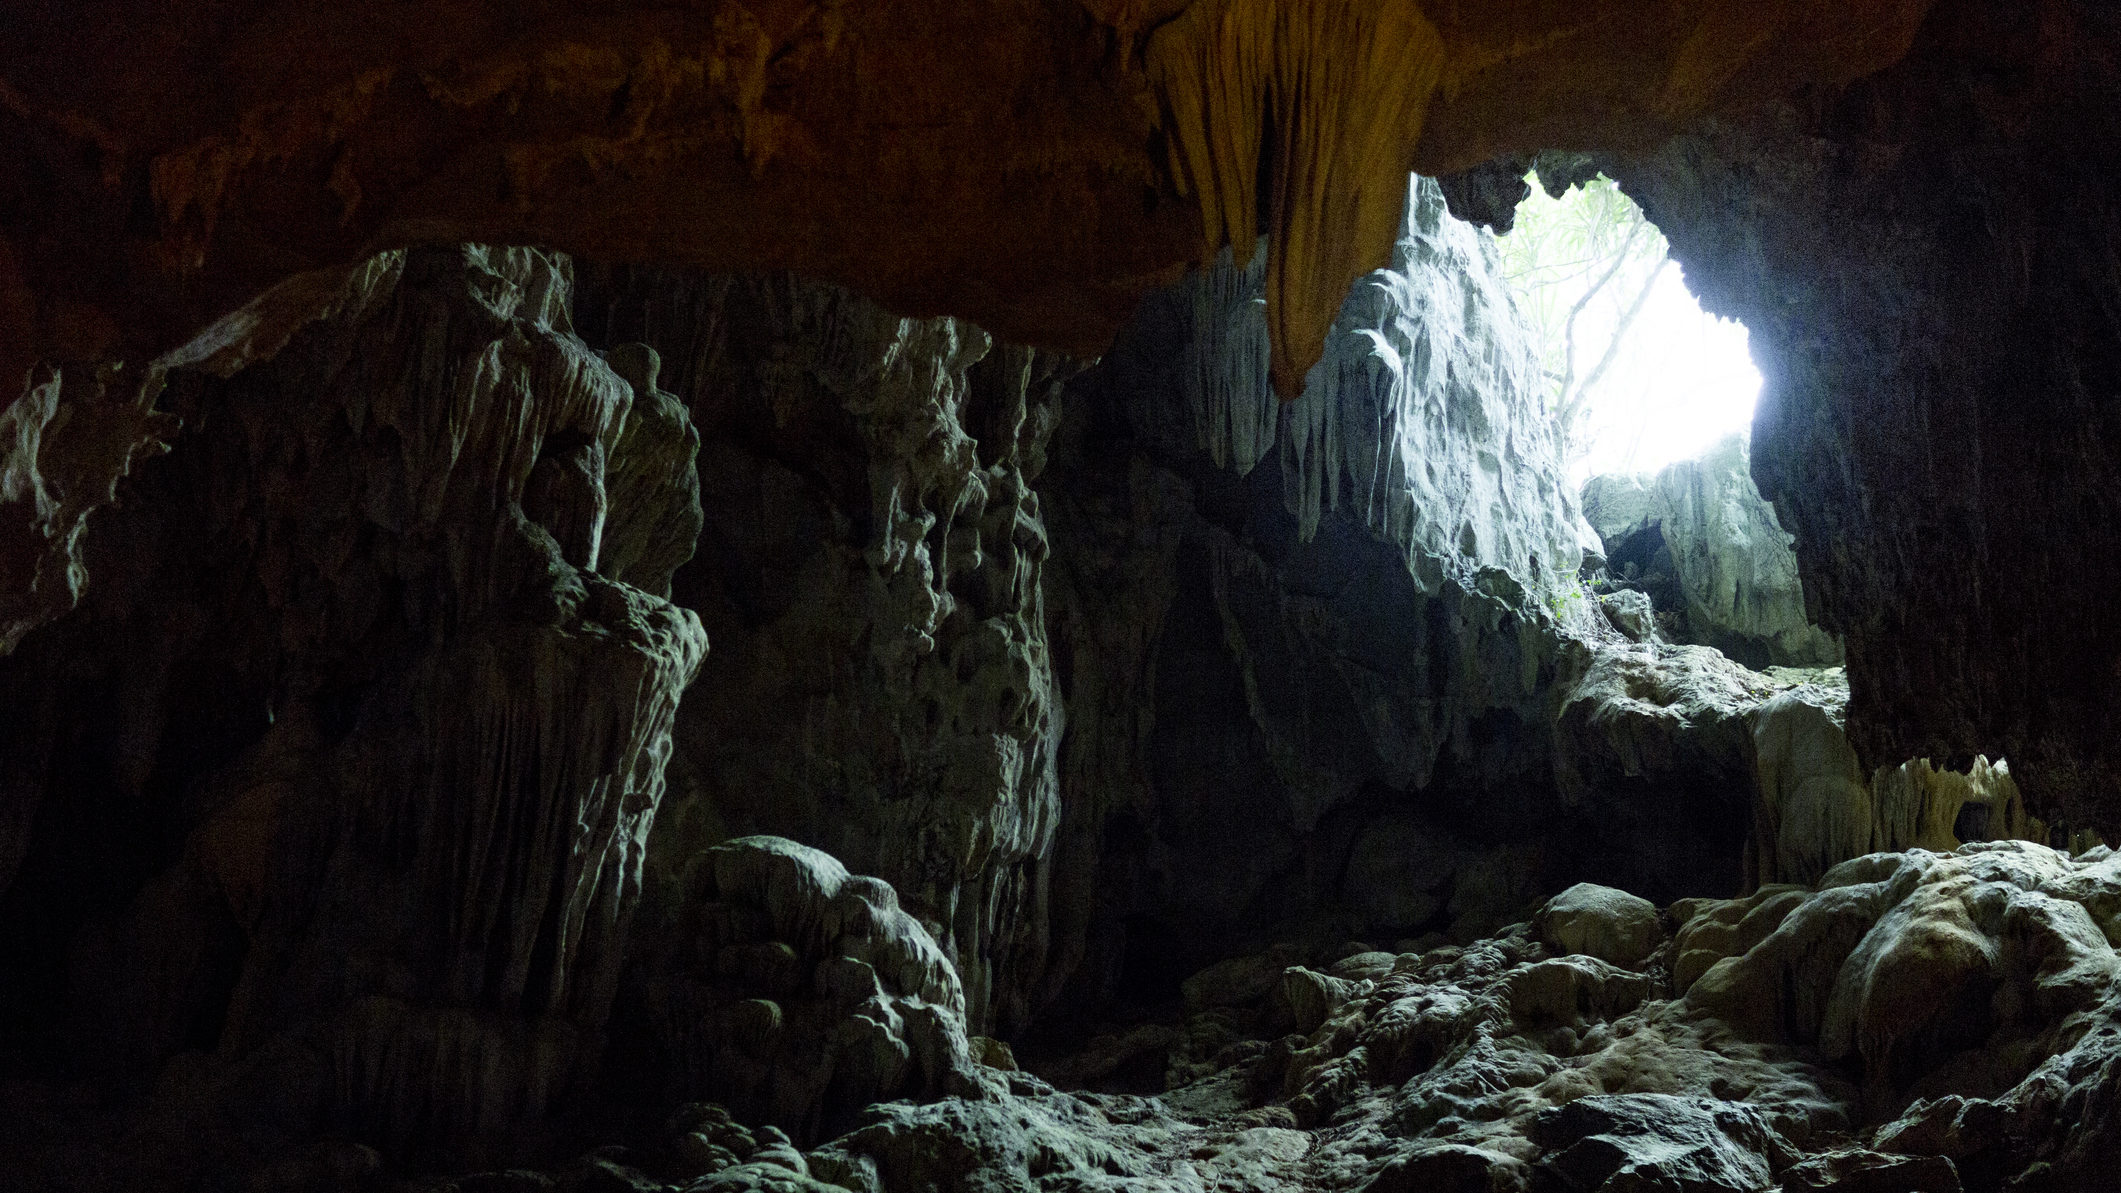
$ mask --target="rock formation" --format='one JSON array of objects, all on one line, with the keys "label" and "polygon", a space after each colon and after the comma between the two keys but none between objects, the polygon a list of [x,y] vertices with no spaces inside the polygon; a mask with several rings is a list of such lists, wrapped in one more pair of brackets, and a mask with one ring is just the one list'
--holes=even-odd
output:
[{"label": "rock formation", "polygon": [[1025,1074],[984,1069],[984,1095],[872,1106],[846,1135],[800,1153],[774,1128],[744,1129],[716,1106],[685,1107],[647,1147],[607,1149],[549,1177],[526,1171],[470,1177],[458,1187],[750,1190],[868,1193],[893,1189],[1408,1190],[1849,1190],[2100,1189],[2112,1163],[2121,892],[2116,856],[2103,847],[2074,859],[2033,843],[2011,842],[1866,857],[1833,868],[1814,886],[1773,885],[1741,900],[1686,900],[1661,910],[1611,888],[1579,887],[1555,898],[1533,921],[1464,948],[1351,954],[1322,971],[1261,960],[1278,981],[1204,982],[1183,1034],[1214,1049],[1159,1096],[1065,1093]]},{"label": "rock formation", "polygon": [[1752,667],[1838,665],[1844,660],[1841,645],[1807,619],[1796,557],[1772,507],[1760,498],[1752,480],[1744,436],[1731,436],[1699,458],[1670,464],[1653,476],[1598,476],[1585,483],[1582,496],[1585,515],[1600,536],[1613,583],[1651,593],[1660,612],[1671,613],[1675,640],[1714,646],[1727,655]]},{"label": "rock formation", "polygon": [[[1769,382],[1759,473],[1799,539],[1824,628],[1851,641],[1860,692],[1851,718],[1866,760],[2007,753],[2042,813],[2104,827],[2113,643],[2084,644],[2112,584],[2083,561],[2107,559],[2101,448],[2081,444],[2114,354],[2104,190],[2079,165],[2114,156],[2110,21],[2085,0],[1718,4],[1679,12],[1500,5],[1131,2],[878,10],[720,2],[696,13],[519,12],[472,0],[410,15],[283,0],[244,15],[102,0],[13,15],[0,42],[0,374],[1,640],[13,641],[80,599],[80,527],[172,428],[150,416],[165,369],[206,364],[220,372],[269,354],[376,250],[410,242],[537,241],[598,256],[726,268],[790,267],[851,284],[901,310],[969,315],[1013,340],[1094,352],[1125,322],[1135,297],[1226,246],[1244,254],[1263,227],[1277,237],[1272,335],[1290,351],[1272,374],[1293,394],[1351,279],[1389,258],[1399,178],[1407,167],[1478,175],[1452,192],[1496,222],[1535,150],[1586,151],[1648,204],[1711,305],[1747,318]],[[2014,593],[2070,594],[2068,616],[2035,617]],[[1959,554],[1922,555],[1913,542],[1968,544]]]},{"label": "rock formation", "polygon": [[644,270],[588,272],[576,304],[583,329],[607,343],[641,340],[660,350],[662,384],[680,396],[703,438],[700,471],[706,517],[694,563],[677,574],[673,599],[701,616],[719,659],[687,696],[677,722],[670,792],[650,853],[675,860],[731,836],[766,832],[799,840],[893,884],[960,967],[975,1028],[1019,1029],[1045,995],[1049,866],[1060,801],[1056,763],[1064,720],[1047,647],[1042,572],[1049,546],[1036,491],[1066,360],[996,343],[981,329],[954,319],[906,320],[843,290],[781,277],[757,279]]},{"label": "rock formation", "polygon": [[[1603,871],[1662,893],[1738,889],[1749,767],[1744,712],[1770,689],[1740,691],[1713,772],[1643,769],[1610,738],[1569,732],[1559,711],[1597,653],[1579,639],[1596,627],[1575,579],[1590,531],[1573,508],[1538,399],[1532,352],[1518,327],[1490,245],[1446,212],[1433,181],[1415,185],[1394,262],[1351,293],[1301,400],[1278,404],[1270,388],[1259,268],[1221,267],[1151,299],[1128,338],[1073,385],[1043,485],[1052,537],[1050,617],[1069,731],[1063,745],[1056,914],[1090,919],[1079,981],[1164,981],[1259,939],[1269,925],[1307,918],[1316,932],[1390,940],[1449,930],[1463,939],[1512,921],[1542,893]],[[1068,949],[1077,930],[1056,928],[1056,947]],[[1601,781],[1566,783],[1567,767]],[[1674,739],[1694,727],[1671,716]]]},{"label": "rock formation", "polygon": [[[1192,1190],[2103,1189],[2117,1159],[2117,862],[2087,829],[2115,829],[2112,430],[2121,333],[2109,161],[2121,156],[2121,25],[2091,0],[1450,6],[1426,0],[1031,0],[1007,5],[357,6],[91,1],[0,18],[0,1184],[55,1190],[613,1191]],[[1655,525],[1698,639],[1673,643],[1649,594],[1581,583],[1595,539],[1555,466],[1533,366],[1475,218],[1502,228],[1533,156],[1565,179],[1603,168],[1642,200],[1711,307],[1746,319],[1767,381],[1745,498],[1735,464],[1678,485]],[[1796,577],[1848,672],[1770,666],[1832,657],[1799,621]],[[1738,531],[1797,555],[1690,550]]]},{"label": "rock formation", "polygon": [[298,333],[278,359],[225,380],[185,375],[168,392],[189,427],[186,448],[137,474],[87,548],[106,576],[87,601],[4,664],[8,801],[31,810],[11,821],[5,902],[7,1051],[22,1062],[127,1081],[162,1078],[143,1121],[239,1155],[224,1123],[265,1124],[298,1137],[331,1125],[400,1155],[457,1161],[508,1146],[589,1077],[619,972],[679,700],[707,649],[697,618],[667,602],[671,571],[699,523],[691,429],[669,398],[614,371],[569,332],[567,264],[535,251],[460,249],[383,255],[359,272],[330,317]]},{"label": "rock formation", "polygon": [[2103,411],[2121,351],[2121,328],[2112,320],[2116,226],[2101,190],[2081,184],[2083,163],[2121,157],[2121,127],[2107,117],[2121,97],[2121,74],[2102,47],[2115,36],[2111,14],[2095,5],[1994,6],[1957,0],[1935,6],[1907,59],[1822,103],[1773,103],[1735,110],[1663,145],[1611,156],[1602,163],[1660,225],[1706,307],[1744,321],[1766,379],[1752,439],[1754,477],[1795,539],[1813,615],[1846,643],[1851,681],[1850,736],[1867,766],[1913,758],[2008,757],[2037,815],[2111,833],[2120,826],[2112,799],[2119,640],[2109,628],[2116,526]]},{"label": "rock formation", "polygon": [[845,1129],[856,1112],[878,1101],[956,1095],[977,1098],[984,1090],[965,1030],[965,996],[956,970],[918,922],[899,908],[895,889],[878,878],[851,876],[828,855],[777,837],[747,837],[717,845],[688,860],[683,895],[659,922],[641,923],[642,944],[630,963],[628,999],[616,1018],[646,1036],[636,1048],[615,1052],[614,1063],[663,1072],[661,1093],[671,1104],[711,1099],[751,1125],[767,1124],[814,1142]]},{"label": "rock formation", "polygon": [[[1335,3],[1121,0],[880,10],[828,3],[774,7],[723,0],[697,10],[612,13],[574,2],[527,15],[497,0],[451,0],[443,9],[355,11],[305,0],[174,13],[140,0],[98,1],[14,15],[0,60],[8,246],[0,255],[0,368],[12,403],[32,362],[126,358],[136,370],[285,279],[349,266],[377,249],[414,241],[536,241],[592,256],[823,274],[906,308],[952,307],[1014,338],[1090,348],[1124,323],[1130,301],[1185,261],[1275,230],[1290,263],[1276,287],[1285,389],[1300,380],[1349,283],[1388,257],[1406,170],[1447,173],[1527,145],[1639,143],[1717,105],[1807,84],[1837,87],[1897,60],[1922,19],[1926,4],[1724,6],[1648,15],[1616,3],[1565,15],[1518,2],[1470,12],[1406,0],[1375,10]],[[223,324],[209,337],[227,343],[255,329]]]}]

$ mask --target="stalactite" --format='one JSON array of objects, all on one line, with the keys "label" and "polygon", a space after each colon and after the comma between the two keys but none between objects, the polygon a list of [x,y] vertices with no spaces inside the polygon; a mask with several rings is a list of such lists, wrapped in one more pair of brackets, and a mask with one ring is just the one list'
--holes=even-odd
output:
[{"label": "stalactite", "polygon": [[1393,261],[1354,285],[1295,401],[1278,401],[1265,363],[1267,270],[1257,258],[1241,267],[1227,250],[1187,282],[1176,314],[1186,322],[1188,345],[1177,372],[1197,443],[1217,464],[1244,473],[1273,452],[1282,475],[1285,504],[1307,541],[1329,513],[1343,510],[1407,552],[1409,567],[1432,589],[1448,574],[1468,579],[1483,568],[1501,568],[1532,589],[1570,581],[1585,548],[1597,542],[1562,480],[1534,357],[1483,234],[1449,216],[1435,182],[1412,181]]},{"label": "stalactite", "polygon": [[[1203,262],[1225,245],[1243,248],[1239,266],[1249,264],[1254,233],[1264,225],[1270,232],[1271,252],[1264,281],[1273,351],[1270,374],[1275,391],[1291,401],[1300,394],[1307,369],[1322,355],[1328,326],[1351,282],[1386,260],[1400,212],[1406,175],[1431,94],[1444,70],[1444,43],[1415,0],[1362,3],[1345,0],[1235,0],[1222,4],[1196,4],[1157,31],[1147,50],[1148,67],[1164,98],[1179,178],[1201,205],[1206,239]],[[1271,191],[1257,192],[1263,174]]]}]

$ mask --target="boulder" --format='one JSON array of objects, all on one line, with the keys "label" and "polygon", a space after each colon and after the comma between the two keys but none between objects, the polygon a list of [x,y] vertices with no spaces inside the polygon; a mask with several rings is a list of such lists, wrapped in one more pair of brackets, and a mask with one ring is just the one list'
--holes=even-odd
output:
[{"label": "boulder", "polygon": [[877,878],[853,875],[824,852],[775,837],[748,837],[707,849],[689,863],[682,911],[650,927],[619,1013],[647,1033],[644,1078],[660,1067],[662,1080],[646,1083],[674,1100],[710,1100],[728,1107],[744,1122],[769,1124],[812,1142],[846,1127],[860,1108],[883,1099],[981,1095],[998,1079],[977,1064],[965,1024],[966,996],[955,968],[925,928],[899,906],[894,889]]},{"label": "boulder", "polygon": [[1772,1185],[1774,1171],[1794,1157],[1790,1147],[1754,1108],[1729,1102],[1658,1094],[1592,1095],[1540,1114],[1534,1121],[1530,1137],[1545,1151],[1540,1167],[1558,1176],[1568,1188],[1589,1193],[1758,1193]]},{"label": "boulder", "polygon": [[1556,895],[1543,906],[1534,922],[1544,941],[1563,952],[1588,955],[1627,969],[1639,968],[1665,939],[1656,906],[1646,899],[1612,888],[1581,882]]}]

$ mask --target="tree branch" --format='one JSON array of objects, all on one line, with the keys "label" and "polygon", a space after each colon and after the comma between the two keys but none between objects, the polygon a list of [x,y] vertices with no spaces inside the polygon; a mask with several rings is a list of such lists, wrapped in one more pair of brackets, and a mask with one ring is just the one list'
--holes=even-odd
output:
[{"label": "tree branch", "polygon": [[1565,372],[1558,400],[1558,409],[1567,410],[1572,404],[1575,368],[1576,325],[1579,317],[1595,296],[1606,287],[1627,263],[1629,253],[1646,222],[1637,218],[1631,227],[1628,235],[1605,272],[1571,307],[1564,324],[1564,356]]}]

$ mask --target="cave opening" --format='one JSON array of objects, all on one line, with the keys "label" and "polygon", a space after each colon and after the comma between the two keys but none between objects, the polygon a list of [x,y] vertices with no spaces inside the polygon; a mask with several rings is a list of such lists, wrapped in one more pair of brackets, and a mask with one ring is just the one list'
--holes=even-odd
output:
[{"label": "cave opening", "polygon": [[1721,439],[1749,433],[1762,378],[1752,359],[1745,325],[1704,310],[1662,231],[1625,190],[1603,173],[1580,179],[1567,170],[1551,169],[1545,181],[1536,168],[1525,176],[1527,195],[1514,212],[1513,226],[1497,238],[1508,282],[1538,352],[1547,401],[1570,475],[1578,485],[1595,475],[1655,473],[1667,464],[1704,455]]}]

